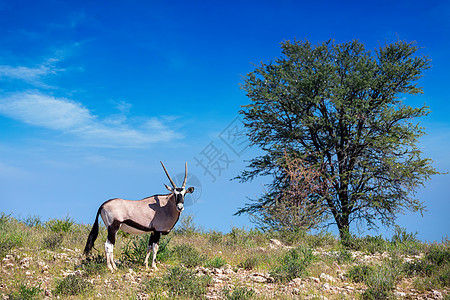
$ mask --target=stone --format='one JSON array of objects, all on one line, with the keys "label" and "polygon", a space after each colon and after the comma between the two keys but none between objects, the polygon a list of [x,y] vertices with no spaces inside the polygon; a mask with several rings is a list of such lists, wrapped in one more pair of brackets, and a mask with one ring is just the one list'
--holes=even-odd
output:
[{"label": "stone", "polygon": [[320,279],[315,277],[308,277],[310,281],[318,283],[320,283]]},{"label": "stone", "polygon": [[336,281],[335,278],[330,275],[323,273],[321,273],[319,277],[320,279],[320,281],[327,282],[332,282],[332,283]]},{"label": "stone", "polygon": [[293,286],[298,286],[302,285],[302,279],[300,278],[294,278],[291,282],[290,284],[295,285]]},{"label": "stone", "polygon": [[432,290],[433,298],[436,299],[443,299],[443,297],[442,293],[436,290]]},{"label": "stone", "polygon": [[262,283],[267,282],[267,281],[266,277],[260,274],[256,273],[255,273],[250,276],[250,279],[255,282]]},{"label": "stone", "polygon": [[406,293],[398,291],[395,291],[394,294],[396,297],[406,297]]}]

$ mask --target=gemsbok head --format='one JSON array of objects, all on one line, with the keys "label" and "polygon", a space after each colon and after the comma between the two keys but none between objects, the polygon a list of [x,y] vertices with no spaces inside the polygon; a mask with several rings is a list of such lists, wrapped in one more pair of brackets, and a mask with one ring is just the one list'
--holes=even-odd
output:
[{"label": "gemsbok head", "polygon": [[98,217],[100,214],[107,229],[107,239],[105,245],[105,249],[107,264],[108,268],[113,272],[117,268],[113,258],[113,250],[116,239],[117,232],[119,229],[131,234],[136,234],[151,233],[146,255],[145,260],[145,267],[148,268],[148,261],[150,253],[153,249],[153,254],[151,267],[156,269],[156,256],[158,249],[158,244],[161,236],[169,233],[177,222],[181,213],[184,209],[184,198],[187,193],[193,193],[194,189],[192,186],[186,189],[187,173],[187,162],[185,165],[185,175],[183,183],[181,187],[177,187],[162,162],[161,163],[163,168],[172,186],[172,187],[165,185],[170,192],[169,194],[161,195],[156,195],[136,201],[117,198],[106,201],[99,208],[92,228],[88,237],[84,252],[88,256],[98,235]]}]

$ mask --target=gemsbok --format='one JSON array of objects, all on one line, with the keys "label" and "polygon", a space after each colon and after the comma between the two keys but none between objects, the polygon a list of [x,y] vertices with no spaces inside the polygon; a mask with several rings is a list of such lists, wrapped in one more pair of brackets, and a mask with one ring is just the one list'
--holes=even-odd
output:
[{"label": "gemsbok", "polygon": [[84,251],[84,255],[88,255],[93,247],[99,231],[98,218],[100,214],[107,229],[107,238],[105,244],[106,259],[108,268],[113,271],[117,268],[113,256],[113,250],[116,239],[117,232],[119,229],[131,234],[136,234],[151,233],[144,264],[147,270],[150,252],[153,251],[151,267],[156,269],[156,256],[158,249],[158,244],[161,236],[169,233],[177,222],[181,213],[184,209],[184,198],[187,193],[193,193],[194,187],[185,188],[187,179],[187,162],[185,165],[185,175],[183,183],[181,187],[177,187],[162,162],[160,162],[172,186],[163,185],[171,192],[165,195],[156,195],[136,201],[117,198],[106,201],[99,208],[92,228],[88,237]]}]

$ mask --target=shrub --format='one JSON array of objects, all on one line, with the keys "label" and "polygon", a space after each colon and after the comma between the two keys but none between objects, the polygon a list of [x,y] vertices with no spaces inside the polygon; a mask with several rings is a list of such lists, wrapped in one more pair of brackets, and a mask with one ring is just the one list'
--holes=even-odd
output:
[{"label": "shrub", "polygon": [[201,228],[196,224],[195,224],[193,215],[189,214],[187,215],[182,215],[180,219],[177,223],[173,231],[176,234],[191,235],[197,233],[201,233]]},{"label": "shrub", "polygon": [[365,265],[358,265],[351,267],[348,271],[346,275],[346,276],[356,283],[363,282],[364,282],[366,277],[372,272],[373,272],[373,268],[369,266]]},{"label": "shrub", "polygon": [[91,257],[92,258],[89,257],[82,261],[80,267],[81,268],[85,271],[86,276],[90,276],[95,275],[102,274],[106,273],[108,269],[107,270],[106,258],[102,255],[98,254],[98,255]]},{"label": "shrub", "polygon": [[450,249],[447,247],[438,247],[434,246],[421,260],[410,263],[405,263],[404,266],[405,273],[410,276],[419,276],[414,283],[415,288],[423,291],[426,290],[430,290],[436,288],[450,287]]},{"label": "shrub", "polygon": [[0,216],[0,258],[2,258],[8,254],[11,250],[16,247],[20,247],[23,245],[23,241],[27,233],[22,230],[24,229],[20,227],[16,219],[12,218],[10,214],[7,215],[1,211]]},{"label": "shrub", "polygon": [[198,276],[192,271],[179,266],[172,268],[161,278],[152,278],[144,281],[143,286],[144,291],[155,297],[163,291],[168,291],[169,298],[182,297],[196,299],[202,298],[207,291],[207,287],[211,282],[211,277],[206,275],[202,276]]},{"label": "shrub", "polygon": [[72,227],[74,224],[74,220],[67,215],[64,219],[52,219],[46,222],[45,225],[48,228],[52,231],[58,233],[65,233],[70,232]]},{"label": "shrub", "polygon": [[202,255],[198,250],[191,245],[189,244],[182,244],[174,247],[173,251],[174,255],[178,260],[178,261],[186,267],[189,268],[198,266],[203,265],[206,259],[206,256]]},{"label": "shrub", "polygon": [[226,260],[221,257],[216,257],[206,262],[205,267],[214,268],[220,268],[226,264]]},{"label": "shrub", "polygon": [[62,244],[64,237],[62,234],[63,233],[54,233],[50,235],[49,235],[42,240],[42,247],[45,249],[53,250],[53,251],[59,248]]},{"label": "shrub", "polygon": [[350,236],[346,238],[341,241],[342,244],[345,248],[360,251],[364,251],[368,252],[372,254],[379,252],[385,252],[388,248],[388,243],[383,239],[381,235],[379,236],[372,236],[360,237]]},{"label": "shrub", "polygon": [[366,290],[363,294],[363,299],[386,299],[392,296],[392,291],[395,286],[395,277],[391,274],[387,268],[379,268],[372,272],[370,272],[364,277],[364,281],[368,288]]},{"label": "shrub", "polygon": [[343,263],[344,262],[349,263],[354,261],[353,257],[351,252],[345,248],[343,248],[341,247],[338,252],[336,257],[336,261],[339,263]]},{"label": "shrub", "polygon": [[248,257],[238,265],[239,268],[243,268],[247,270],[251,270],[257,267],[259,263],[259,259],[256,257]]},{"label": "shrub", "polygon": [[[144,262],[147,251],[147,249],[151,235],[149,234],[138,236],[133,236],[132,240],[125,245],[122,250],[122,255],[123,259],[130,263],[135,264],[143,264]],[[170,256],[170,250],[168,246],[171,238],[163,236],[160,240],[156,259],[160,261],[166,261]]]},{"label": "shrub", "polygon": [[391,242],[397,244],[404,243],[402,244],[409,243],[417,243],[418,241],[416,237],[417,236],[417,232],[413,234],[414,233],[407,233],[405,228],[399,227],[401,226],[396,225],[394,230],[394,234],[391,239]]},{"label": "shrub", "polygon": [[14,300],[30,299],[30,300],[39,298],[39,294],[43,291],[42,290],[39,286],[32,287],[28,287],[24,284],[20,284],[18,292],[12,292],[9,294],[7,299]]},{"label": "shrub", "polygon": [[393,290],[395,287],[397,281],[401,275],[402,271],[402,265],[399,260],[394,258],[390,260],[385,261],[381,266],[374,267],[373,269],[368,271],[366,275],[362,276],[363,282],[368,286],[367,290],[363,294],[363,299],[385,299],[393,297]]},{"label": "shrub", "polygon": [[240,287],[238,286],[233,288],[233,290],[229,289],[231,288],[226,287],[222,289],[222,294],[225,299],[232,300],[243,300],[250,299],[255,295],[255,291],[246,287]]},{"label": "shrub", "polygon": [[33,215],[35,216],[28,216],[24,219],[20,221],[25,225],[30,228],[37,227],[42,225],[41,217],[39,216]]},{"label": "shrub", "polygon": [[214,245],[221,243],[223,243],[224,239],[224,235],[220,232],[213,230],[207,234],[208,238],[208,242],[209,242]]},{"label": "shrub", "polygon": [[299,248],[290,249],[279,261],[280,265],[272,269],[270,273],[274,280],[278,282],[286,282],[291,280],[302,276],[307,274],[306,269],[314,258],[312,253],[312,249],[303,247],[297,247]]},{"label": "shrub", "polygon": [[55,294],[60,295],[72,295],[87,294],[93,290],[93,286],[90,282],[80,277],[73,275],[68,275],[68,276],[58,281],[55,288]]}]

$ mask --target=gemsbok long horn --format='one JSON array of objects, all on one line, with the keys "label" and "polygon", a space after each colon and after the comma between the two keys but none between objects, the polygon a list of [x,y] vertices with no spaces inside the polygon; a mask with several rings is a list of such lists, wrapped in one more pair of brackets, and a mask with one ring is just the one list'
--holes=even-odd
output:
[{"label": "gemsbok long horn", "polygon": [[170,176],[164,165],[162,161],[160,161],[161,164],[168,178],[171,183],[173,188],[177,188],[176,184],[174,182]]},{"label": "gemsbok long horn", "polygon": [[159,241],[161,236],[169,233],[177,222],[181,213],[184,209],[184,198],[187,193],[194,193],[194,187],[185,188],[187,177],[187,162],[185,166],[185,177],[183,183],[182,188],[177,188],[162,162],[160,162],[173,187],[165,186],[171,193],[163,195],[155,195],[138,201],[126,200],[117,198],[106,201],[99,208],[92,228],[88,237],[84,251],[87,256],[91,250],[98,236],[99,228],[98,219],[100,215],[104,222],[108,232],[105,247],[107,266],[112,272],[117,268],[113,256],[113,250],[117,235],[117,231],[120,229],[127,233],[134,234],[152,233],[147,248],[147,252],[144,263],[147,269],[150,252],[153,251],[153,256],[151,264],[152,268],[156,268],[156,257]]},{"label": "gemsbok long horn", "polygon": [[182,188],[185,188],[187,180],[187,172],[188,174],[187,165],[187,161],[185,164],[185,175],[184,180],[182,186]]}]

